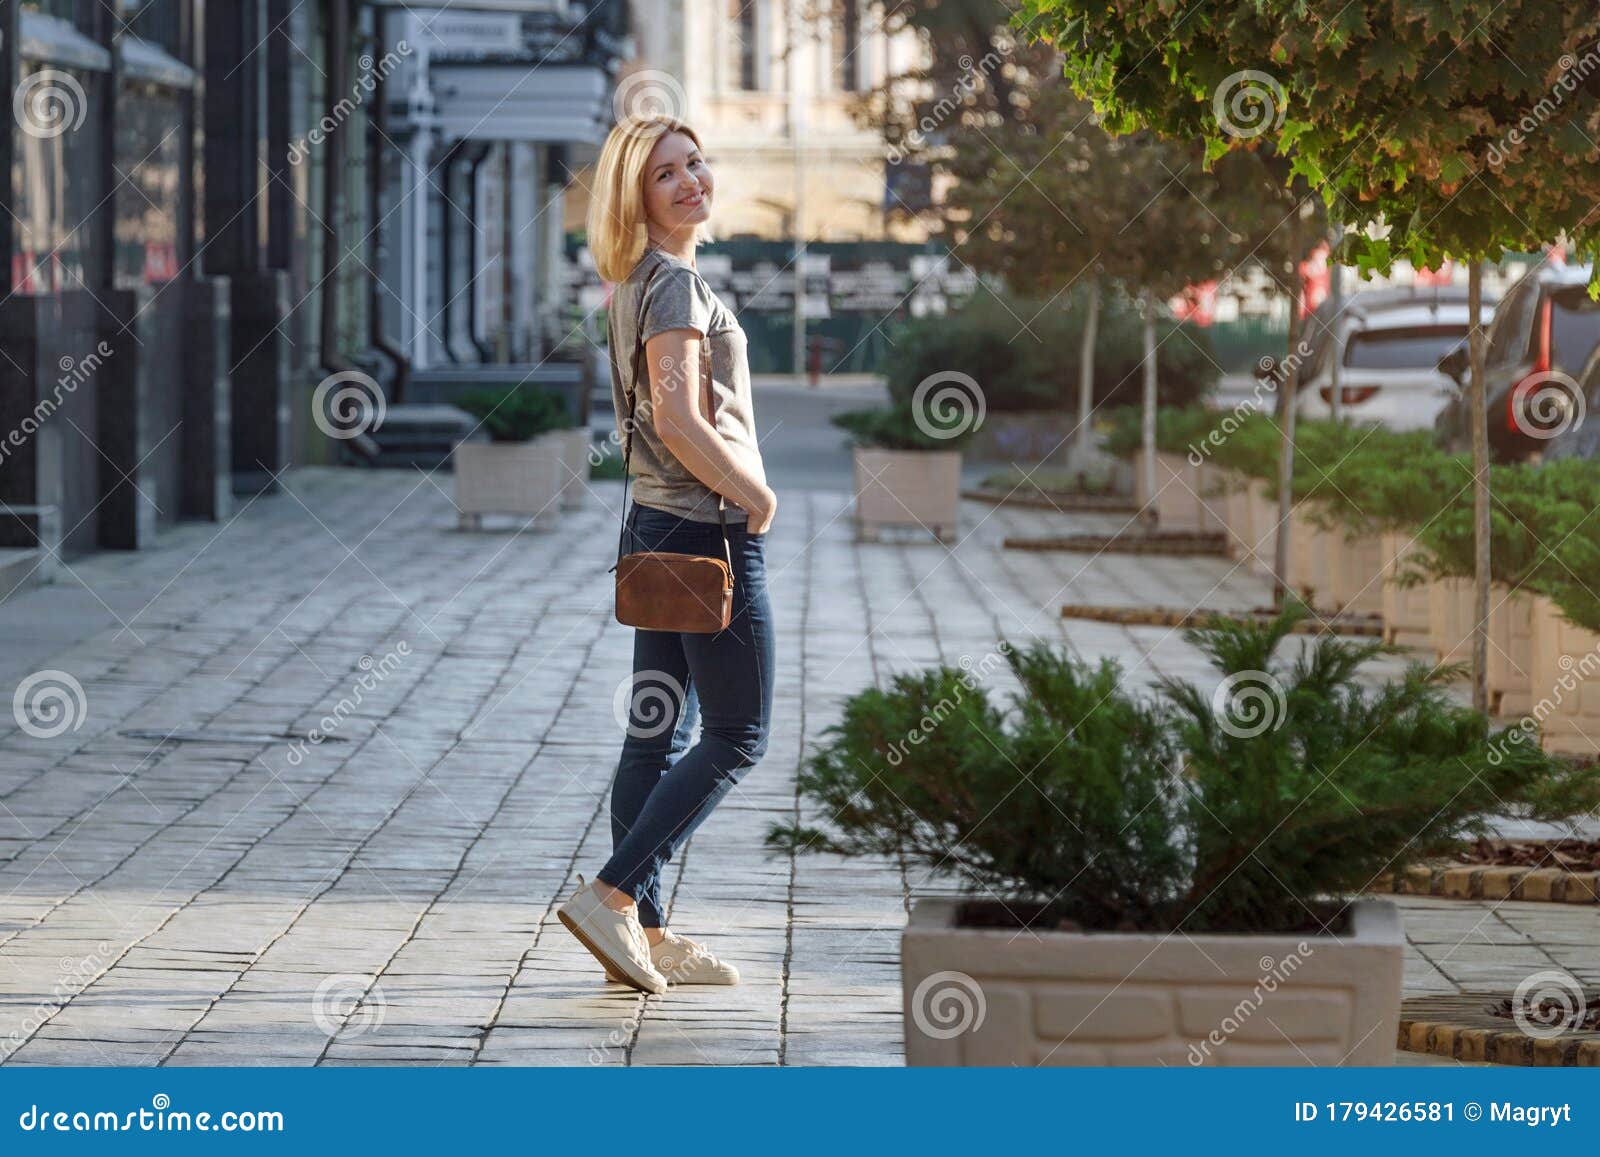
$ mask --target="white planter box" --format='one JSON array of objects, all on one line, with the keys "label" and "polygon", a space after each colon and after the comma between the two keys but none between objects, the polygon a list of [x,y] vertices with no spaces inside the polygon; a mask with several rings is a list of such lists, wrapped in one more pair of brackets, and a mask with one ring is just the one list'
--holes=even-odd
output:
[{"label": "white planter box", "polygon": [[1154,507],[1157,525],[1161,530],[1195,532],[1210,529],[1203,499],[1202,467],[1195,466],[1186,457],[1159,452],[1155,454],[1156,491],[1153,497],[1146,493],[1144,455],[1141,449],[1135,459],[1136,499],[1141,508]]},{"label": "white planter box", "polygon": [[459,443],[454,452],[456,502],[462,525],[481,525],[481,515],[492,513],[534,517],[536,526],[559,518],[565,452],[563,432],[556,431],[523,443]]},{"label": "white planter box", "polygon": [[959,900],[918,900],[901,942],[907,1065],[923,1066],[1152,1065],[1390,1065],[1395,1051],[1401,1000],[1404,944],[1398,910],[1386,900],[1364,899],[1353,904],[1352,927],[1341,936],[1035,932],[955,926]]},{"label": "white planter box", "polygon": [[1278,506],[1276,500],[1267,498],[1265,480],[1255,479],[1249,482],[1244,492],[1250,509],[1249,518],[1253,541],[1249,556],[1249,568],[1256,573],[1270,578],[1274,578],[1274,572],[1278,518]]},{"label": "white planter box", "polygon": [[1490,596],[1489,642],[1487,665],[1487,681],[1491,714],[1521,716],[1528,714],[1533,702],[1533,633],[1534,598],[1526,593],[1513,593],[1502,584],[1492,584]]},{"label": "white planter box", "polygon": [[1251,557],[1254,541],[1251,522],[1251,505],[1248,498],[1246,480],[1235,471],[1217,469],[1212,472],[1214,488],[1219,492],[1212,505],[1221,515],[1221,528],[1226,535],[1229,558],[1242,562]]},{"label": "white planter box", "polygon": [[1447,578],[1434,581],[1430,587],[1429,622],[1430,643],[1438,663],[1470,662],[1472,658],[1472,633],[1476,621],[1473,608],[1473,581],[1465,578]]},{"label": "white planter box", "polygon": [[1396,580],[1415,548],[1412,534],[1391,530],[1382,536],[1380,542],[1384,571],[1381,612],[1384,617],[1386,641],[1409,646],[1427,646],[1430,638],[1429,605],[1434,583],[1426,582],[1407,587],[1399,587]]},{"label": "white planter box", "polygon": [[1531,660],[1532,671],[1529,714],[1540,723],[1542,745],[1547,751],[1594,756],[1600,746],[1600,635],[1568,622],[1554,604],[1542,596],[1533,596]]},{"label": "white planter box", "polygon": [[961,452],[957,451],[912,451],[857,447],[853,451],[855,483],[855,521],[858,536],[885,526],[915,526],[930,529],[943,542],[955,541],[960,497]]},{"label": "white planter box", "polygon": [[591,427],[583,426],[557,431],[563,447],[560,502],[562,510],[577,510],[585,505],[589,492],[591,436]]},{"label": "white planter box", "polygon": [[1330,592],[1334,608],[1348,614],[1380,615],[1383,610],[1383,587],[1384,555],[1381,539],[1376,536],[1347,537],[1347,532],[1341,528],[1329,533]]},{"label": "white planter box", "polygon": [[1290,588],[1305,597],[1308,591],[1310,604],[1319,611],[1330,612],[1336,607],[1331,586],[1331,553],[1334,548],[1335,535],[1315,525],[1308,516],[1308,508],[1305,503],[1297,503],[1292,510],[1290,526],[1290,552],[1288,581]]}]

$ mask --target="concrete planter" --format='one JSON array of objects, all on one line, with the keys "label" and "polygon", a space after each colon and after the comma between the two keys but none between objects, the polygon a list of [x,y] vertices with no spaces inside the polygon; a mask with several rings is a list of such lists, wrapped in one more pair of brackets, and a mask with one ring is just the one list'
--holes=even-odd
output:
[{"label": "concrete planter", "polygon": [[1252,533],[1250,514],[1251,509],[1245,492],[1247,481],[1235,471],[1218,469],[1213,472],[1214,486],[1218,493],[1212,507],[1220,512],[1222,529],[1226,536],[1229,557],[1241,562],[1251,556],[1254,541]]},{"label": "concrete planter", "polygon": [[1250,509],[1249,517],[1253,542],[1248,561],[1249,568],[1256,573],[1270,578],[1274,577],[1274,571],[1278,518],[1278,507],[1276,499],[1268,499],[1265,480],[1253,479],[1247,485],[1244,493]]},{"label": "concrete planter", "polygon": [[1364,899],[1353,904],[1352,928],[1341,936],[1036,932],[956,927],[959,900],[918,900],[901,942],[907,1064],[920,1066],[1091,1065],[1390,1065],[1400,1017],[1404,944],[1398,910],[1386,900]]},{"label": "concrete planter", "polygon": [[1378,536],[1358,535],[1350,538],[1342,528],[1329,533],[1330,593],[1334,607],[1345,613],[1379,615],[1383,610],[1383,590],[1384,554],[1381,540]]},{"label": "concrete planter", "polygon": [[583,426],[557,431],[562,445],[562,461],[560,503],[562,510],[575,510],[584,507],[589,493],[590,454],[592,433],[590,426]]},{"label": "concrete planter", "polygon": [[1159,529],[1166,531],[1198,532],[1212,529],[1204,497],[1204,466],[1196,466],[1183,456],[1158,452],[1155,456],[1156,491],[1153,497],[1146,493],[1144,455],[1141,449],[1135,459],[1135,498],[1141,509],[1153,505]]},{"label": "concrete planter", "polygon": [[1541,596],[1532,596],[1531,688],[1529,714],[1540,723],[1542,745],[1547,751],[1594,756],[1600,743],[1600,635],[1568,622],[1553,602]]},{"label": "concrete planter", "polygon": [[1331,584],[1331,554],[1335,547],[1336,535],[1316,525],[1308,516],[1309,510],[1305,503],[1298,503],[1292,508],[1290,526],[1289,587],[1303,596],[1319,611],[1335,610],[1335,602]]},{"label": "concrete planter", "polygon": [[1434,584],[1426,582],[1402,588],[1397,581],[1414,549],[1413,535],[1392,530],[1381,536],[1380,543],[1383,571],[1381,606],[1387,642],[1411,646],[1428,646],[1430,639],[1429,610]]},{"label": "concrete planter", "polygon": [[462,527],[481,527],[481,516],[491,513],[534,517],[536,526],[559,519],[567,438],[564,431],[554,431],[525,442],[460,443],[453,452],[457,503]]},{"label": "concrete planter", "polygon": [[1490,710],[1492,714],[1522,716],[1530,711],[1533,701],[1533,665],[1534,597],[1528,594],[1513,591],[1499,583],[1491,586],[1487,675]]},{"label": "concrete planter", "polygon": [[914,526],[931,529],[939,540],[953,543],[958,523],[961,465],[961,451],[913,451],[858,447],[853,450],[855,482],[855,517],[857,536],[864,536],[886,526]]},{"label": "concrete planter", "polygon": [[1472,634],[1475,623],[1473,608],[1473,580],[1462,578],[1444,578],[1431,583],[1429,610],[1429,631],[1430,643],[1438,663],[1470,662],[1472,657]]}]

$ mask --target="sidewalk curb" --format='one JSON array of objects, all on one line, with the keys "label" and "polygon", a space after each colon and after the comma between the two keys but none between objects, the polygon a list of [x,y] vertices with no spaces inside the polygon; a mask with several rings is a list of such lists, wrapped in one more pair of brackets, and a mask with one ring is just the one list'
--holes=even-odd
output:
[{"label": "sidewalk curb", "polygon": [[1575,872],[1552,868],[1532,869],[1518,866],[1414,865],[1398,877],[1391,873],[1377,879],[1368,891],[1469,900],[1511,900],[1589,905],[1600,903],[1600,871]]},{"label": "sidewalk curb", "polygon": [[1433,1055],[1470,1062],[1541,1067],[1600,1067],[1600,1033],[1589,1031],[1563,1034],[1548,1038],[1534,1038],[1516,1029],[1501,1027],[1511,1023],[1486,1011],[1491,1003],[1501,999],[1501,994],[1469,993],[1460,995],[1415,997],[1403,1001],[1396,1046],[1403,1051]]}]

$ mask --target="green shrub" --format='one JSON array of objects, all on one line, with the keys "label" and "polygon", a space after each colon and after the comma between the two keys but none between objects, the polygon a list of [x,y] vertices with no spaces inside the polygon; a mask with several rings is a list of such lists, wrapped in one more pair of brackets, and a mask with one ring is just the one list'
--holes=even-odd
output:
[{"label": "green shrub", "polygon": [[[917,385],[933,375],[954,371],[968,375],[980,384],[988,411],[1054,409],[1076,412],[1079,354],[1086,309],[1082,293],[1070,292],[1051,302],[1005,297],[981,289],[958,310],[909,322],[895,334],[895,356],[884,369],[893,401],[908,405]],[[1132,405],[1142,397],[1140,321],[1132,304],[1118,294],[1107,293],[1102,304],[1095,354],[1095,406]],[[1159,398],[1162,405],[1187,406],[1207,394],[1219,376],[1205,329],[1164,319],[1157,325]]]},{"label": "green shrub", "polygon": [[772,849],[906,857],[926,867],[959,874],[972,890],[1010,901],[1046,901],[1041,922],[1068,919],[1090,929],[1285,931],[1305,926],[1309,913],[1358,894],[1381,875],[1485,833],[1491,817],[1510,808],[1541,818],[1568,817],[1596,802],[1595,778],[1528,745],[1491,737],[1485,717],[1451,701],[1440,685],[1457,672],[1412,665],[1403,677],[1371,690],[1355,677],[1361,663],[1392,648],[1323,636],[1292,662],[1279,661],[1275,652],[1305,608],[1297,606],[1270,625],[1231,625],[1186,632],[1226,682],[1220,714],[1210,691],[1168,678],[1150,695],[1129,691],[1114,660],[1091,665],[1039,641],[1022,650],[999,645],[1022,690],[1008,711],[994,705],[972,672],[943,666],[857,693],[801,768],[799,791],[829,821],[827,830],[781,823],[767,834]]},{"label": "green shrub", "polygon": [[478,418],[495,442],[524,442],[550,431],[572,426],[562,397],[546,390],[522,387],[499,390],[476,390],[463,393],[454,400],[453,404]]},{"label": "green shrub", "polygon": [[910,406],[894,404],[888,407],[863,408],[836,413],[830,417],[830,422],[851,434],[850,444],[856,446],[906,450],[957,450],[972,439],[975,428],[958,420],[951,426],[940,425],[941,414],[937,403],[932,406],[925,419],[930,430],[960,430],[949,437],[936,437],[920,426]]}]

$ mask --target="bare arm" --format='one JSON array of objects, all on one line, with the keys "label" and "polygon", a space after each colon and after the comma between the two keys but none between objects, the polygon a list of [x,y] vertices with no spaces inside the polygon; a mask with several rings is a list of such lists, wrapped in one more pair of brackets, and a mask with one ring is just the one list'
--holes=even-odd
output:
[{"label": "bare arm", "polygon": [[710,400],[701,389],[703,345],[700,333],[691,329],[672,329],[653,336],[645,345],[650,383],[650,399],[653,428],[664,444],[702,484],[748,512],[750,533],[765,533],[775,511],[776,499],[769,487],[741,461],[710,421]]}]

